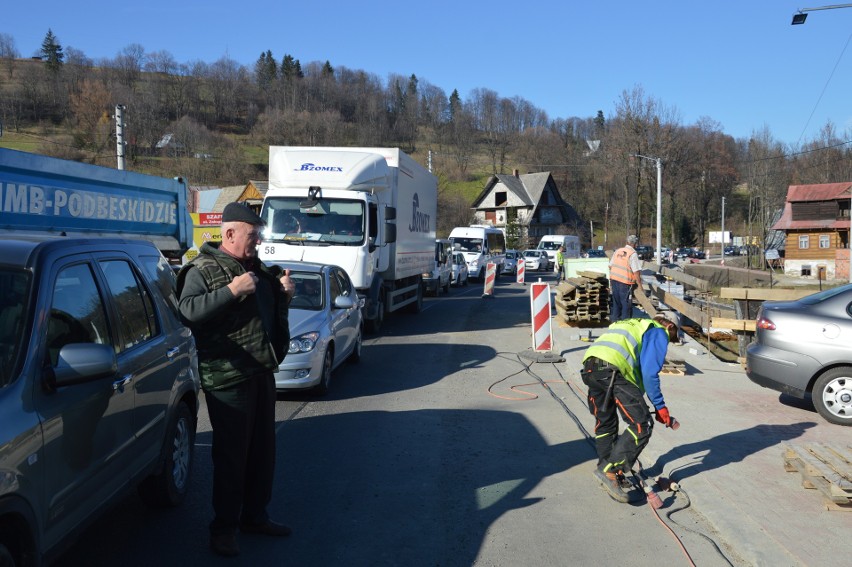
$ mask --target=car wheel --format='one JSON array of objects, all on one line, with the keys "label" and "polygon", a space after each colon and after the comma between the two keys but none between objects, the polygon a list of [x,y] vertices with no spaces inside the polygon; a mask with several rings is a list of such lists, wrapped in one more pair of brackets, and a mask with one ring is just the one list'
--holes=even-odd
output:
[{"label": "car wheel", "polygon": [[352,351],[346,361],[353,364],[359,363],[361,359],[362,341],[362,333],[360,327],[357,331],[355,342]]},{"label": "car wheel", "polygon": [[139,486],[140,497],[149,505],[155,507],[173,507],[179,505],[184,499],[189,487],[189,482],[193,460],[193,451],[195,435],[195,421],[190,410],[186,404],[181,402],[176,409],[166,440],[164,464],[160,472],[145,479]]},{"label": "car wheel", "polygon": [[329,392],[330,388],[333,359],[333,345],[330,344],[325,353],[322,365],[321,378],[319,383],[315,388],[317,395],[324,396]]},{"label": "car wheel", "polygon": [[424,292],[424,288],[422,283],[417,292],[417,296],[415,301],[411,303],[406,306],[406,310],[408,313],[415,314],[420,313],[422,310]]},{"label": "car wheel", "polygon": [[819,414],[828,422],[840,425],[852,426],[852,367],[841,367],[831,369],[823,373],[815,382],[812,393],[812,401]]}]

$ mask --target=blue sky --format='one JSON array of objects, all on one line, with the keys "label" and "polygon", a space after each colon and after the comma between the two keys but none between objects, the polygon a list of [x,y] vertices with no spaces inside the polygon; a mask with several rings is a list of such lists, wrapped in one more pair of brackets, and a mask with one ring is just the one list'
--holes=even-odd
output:
[{"label": "blue sky", "polygon": [[385,80],[392,74],[417,77],[443,89],[448,95],[456,88],[464,99],[474,88],[489,88],[503,97],[520,96],[548,113],[550,118],[591,117],[599,110],[611,116],[623,91],[641,86],[646,95],[677,111],[684,126],[708,116],[735,138],[744,138],[767,125],[777,140],[791,145],[813,139],[830,119],[844,141],[852,138],[852,8],[811,11],[804,25],[790,26],[792,14],[801,8],[829,5],[778,0],[718,0],[701,2],[660,0],[603,2],[471,0],[416,2],[380,0],[369,2],[336,1],[246,0],[239,2],[180,0],[147,0],[140,2],[42,0],[36,3],[5,2],[0,20],[0,32],[11,35],[23,57],[36,53],[49,27],[64,47],[75,47],[94,60],[114,57],[129,44],[141,44],[147,52],[169,51],[180,64],[198,60],[211,63],[225,56],[252,68],[261,53],[270,49],[277,60],[290,53],[304,65],[314,60],[366,71]]}]

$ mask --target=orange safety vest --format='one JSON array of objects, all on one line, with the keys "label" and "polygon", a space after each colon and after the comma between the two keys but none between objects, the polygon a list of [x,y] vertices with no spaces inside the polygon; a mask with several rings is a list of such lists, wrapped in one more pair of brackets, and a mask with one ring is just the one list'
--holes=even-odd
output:
[{"label": "orange safety vest", "polygon": [[629,260],[632,255],[637,253],[631,247],[625,246],[615,251],[610,262],[610,279],[630,285],[637,283],[635,279],[634,273],[631,269]]}]

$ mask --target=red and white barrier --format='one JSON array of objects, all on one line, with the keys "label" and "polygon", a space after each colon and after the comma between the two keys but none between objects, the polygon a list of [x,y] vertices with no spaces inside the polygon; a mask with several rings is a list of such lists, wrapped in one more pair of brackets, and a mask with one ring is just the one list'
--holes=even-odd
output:
[{"label": "red and white barrier", "polygon": [[519,258],[517,260],[517,283],[525,284],[524,278],[525,276],[525,265],[523,259]]},{"label": "red and white barrier", "polygon": [[494,285],[496,278],[496,264],[488,262],[486,268],[484,287],[484,296],[493,296],[493,291]]},{"label": "red and white barrier", "polygon": [[552,348],[552,333],[550,293],[550,288],[549,284],[540,282],[531,283],[531,309],[533,333],[532,334],[532,347],[535,352],[549,352]]}]

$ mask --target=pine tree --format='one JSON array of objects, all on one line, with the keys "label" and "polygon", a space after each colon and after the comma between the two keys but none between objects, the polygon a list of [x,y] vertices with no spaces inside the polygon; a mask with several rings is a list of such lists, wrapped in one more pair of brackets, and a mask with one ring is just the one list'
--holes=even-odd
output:
[{"label": "pine tree", "polygon": [[262,89],[266,89],[276,80],[278,72],[277,63],[273,57],[271,50],[269,50],[264,53],[262,53],[255,65],[255,73],[258,85]]},{"label": "pine tree", "polygon": [[45,62],[47,69],[54,73],[60,70],[64,61],[64,57],[63,48],[54,34],[51,29],[49,29],[42,43],[40,52],[42,58]]}]

